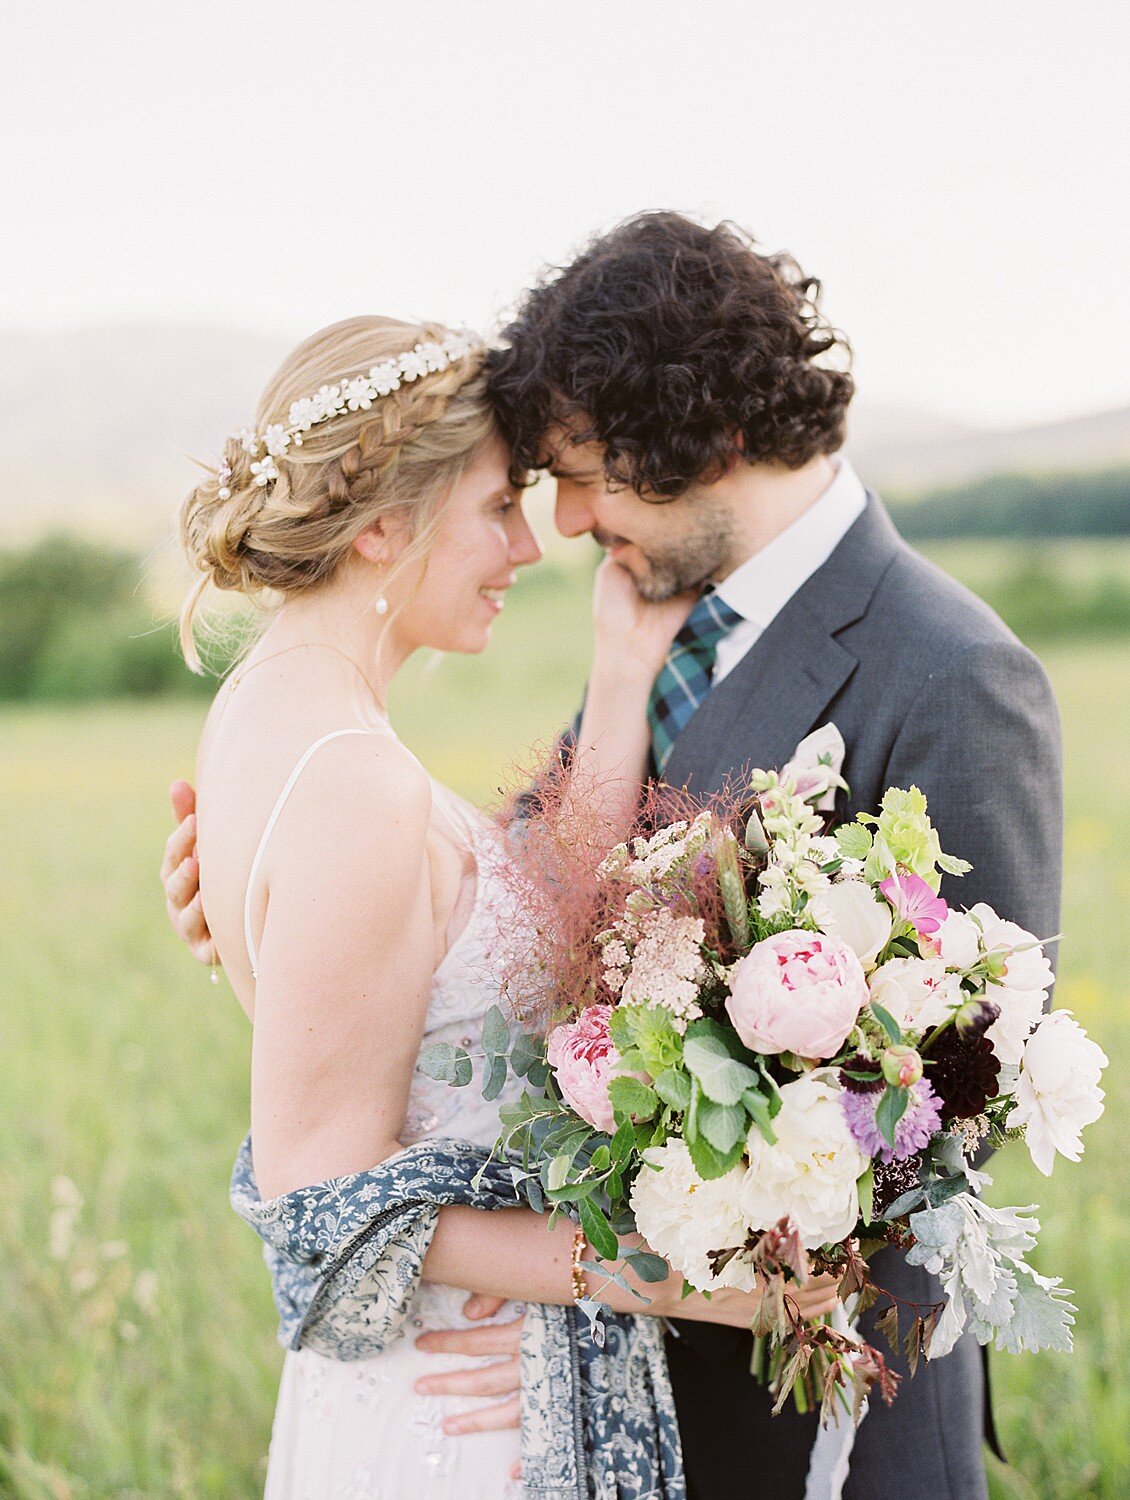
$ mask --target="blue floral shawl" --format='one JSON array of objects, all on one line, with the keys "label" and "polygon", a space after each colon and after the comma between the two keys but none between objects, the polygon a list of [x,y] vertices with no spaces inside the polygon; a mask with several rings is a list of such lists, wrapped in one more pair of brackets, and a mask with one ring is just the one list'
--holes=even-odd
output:
[{"label": "blue floral shawl", "polygon": [[[523,1205],[511,1168],[472,1143],[448,1139],[420,1141],[368,1171],[350,1174],[263,1201],[256,1189],[249,1136],[240,1148],[231,1181],[232,1206],[261,1236],[280,1319],[280,1343],[293,1350],[304,1346],[337,1360],[358,1360],[378,1353],[402,1334],[441,1205],[457,1203],[488,1211]],[[526,1500],[686,1500],[681,1450],[659,1319],[602,1312],[605,1340],[598,1345],[574,1307],[528,1306],[521,1348],[521,1451]]]}]

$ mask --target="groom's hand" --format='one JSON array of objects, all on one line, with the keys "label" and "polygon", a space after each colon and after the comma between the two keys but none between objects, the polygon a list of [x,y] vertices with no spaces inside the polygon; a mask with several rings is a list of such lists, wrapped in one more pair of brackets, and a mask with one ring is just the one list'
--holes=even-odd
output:
[{"label": "groom's hand", "polygon": [[216,951],[203,912],[199,888],[199,871],[196,855],[195,791],[189,783],[177,780],[170,788],[170,799],[178,825],[167,841],[160,874],[165,891],[167,915],[174,929],[202,964],[216,963]]},{"label": "groom's hand", "polygon": [[[482,1431],[518,1428],[519,1422],[519,1350],[524,1319],[520,1317],[510,1322],[468,1329],[432,1330],[417,1337],[417,1347],[426,1352],[459,1354],[477,1357],[500,1356],[489,1364],[470,1369],[440,1373],[416,1381],[415,1388],[421,1394],[487,1398],[504,1396],[504,1400],[471,1411],[450,1415],[443,1424],[446,1433],[453,1435]],[[492,1317],[504,1304],[503,1299],[474,1296],[465,1304],[464,1313],[469,1318]]]}]

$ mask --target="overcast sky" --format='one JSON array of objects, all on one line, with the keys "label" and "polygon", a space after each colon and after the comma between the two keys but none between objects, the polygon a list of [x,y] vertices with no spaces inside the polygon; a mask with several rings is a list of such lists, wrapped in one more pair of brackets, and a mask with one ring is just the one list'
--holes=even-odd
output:
[{"label": "overcast sky", "polygon": [[872,398],[905,401],[978,422],[1032,421],[1130,402],[1130,296],[1127,281],[1130,30],[1125,2],[908,3],[904,0],[476,0],[325,0],[54,3],[7,7],[0,86],[0,203],[10,224],[0,262],[0,326],[53,327],[123,320],[202,320],[297,335],[358,310],[424,315],[486,327],[544,261],[564,258],[594,230],[644,207],[676,207],[711,220],[731,216],[823,278],[827,310],[854,340],[860,385]]}]

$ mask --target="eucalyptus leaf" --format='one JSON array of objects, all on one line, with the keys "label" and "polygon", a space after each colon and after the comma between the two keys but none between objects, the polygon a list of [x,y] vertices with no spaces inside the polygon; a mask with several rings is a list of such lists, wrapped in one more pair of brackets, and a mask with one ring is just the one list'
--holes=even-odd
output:
[{"label": "eucalyptus leaf", "polygon": [[498,1005],[492,1005],[485,1014],[482,1035],[483,1048],[489,1058],[507,1052],[510,1042],[510,1027]]},{"label": "eucalyptus leaf", "polygon": [[550,1074],[549,1064],[543,1060],[540,1060],[530,1066],[526,1075],[531,1086],[544,1091]]},{"label": "eucalyptus leaf", "polygon": [[485,1100],[494,1100],[499,1096],[505,1084],[507,1076],[507,1059],[505,1055],[489,1056],[484,1076],[482,1095]]},{"label": "eucalyptus leaf", "polygon": [[416,1068],[427,1077],[458,1087],[463,1087],[470,1083],[473,1075],[471,1060],[465,1050],[448,1043],[434,1043],[423,1049],[417,1060]]},{"label": "eucalyptus leaf", "polygon": [[572,1154],[561,1154],[551,1159],[546,1165],[544,1176],[545,1186],[550,1191],[557,1191],[565,1186],[569,1172],[572,1166],[573,1158]]},{"label": "eucalyptus leaf", "polygon": [[534,1065],[544,1060],[544,1041],[540,1038],[524,1032],[519,1032],[512,1046],[510,1056],[510,1066],[514,1074],[519,1077],[526,1077]]},{"label": "eucalyptus leaf", "polygon": [[931,1207],[937,1207],[959,1194],[968,1190],[968,1182],[964,1176],[956,1176],[931,1180],[925,1187],[925,1198]]},{"label": "eucalyptus leaf", "polygon": [[769,853],[770,845],[760,818],[757,811],[752,811],[747,821],[744,838],[745,847],[756,856],[763,856]]},{"label": "eucalyptus leaf", "polygon": [[651,1283],[663,1282],[672,1273],[668,1262],[660,1256],[646,1251],[633,1251],[624,1257],[626,1266],[630,1267],[641,1280]]}]

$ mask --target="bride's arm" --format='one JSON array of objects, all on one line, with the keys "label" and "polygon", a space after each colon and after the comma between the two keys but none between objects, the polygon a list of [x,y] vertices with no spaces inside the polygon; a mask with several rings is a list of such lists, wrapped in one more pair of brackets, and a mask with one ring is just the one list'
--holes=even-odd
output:
[{"label": "bride's arm", "polygon": [[[444,1207],[422,1268],[426,1279],[488,1296],[561,1305],[573,1303],[572,1270],[574,1225],[563,1217],[550,1229],[544,1216],[522,1208],[487,1213],[464,1206]],[[616,1269],[632,1290],[604,1281],[598,1269],[585,1268],[590,1292],[616,1312],[680,1318],[749,1329],[756,1304],[751,1294],[724,1287],[707,1296],[694,1292],[683,1298],[681,1278],[671,1273],[664,1282],[646,1283],[621,1263]],[[814,1276],[804,1288],[789,1287],[801,1317],[812,1317],[830,1311],[835,1302],[835,1278]]]},{"label": "bride's arm", "polygon": [[610,845],[620,841],[633,820],[646,774],[650,735],[647,719],[648,699],[674,637],[686,619],[695,600],[688,594],[660,603],[644,602],[626,570],[606,557],[597,572],[594,587],[594,657],[562,815],[566,823],[574,816],[581,827],[590,828],[594,810],[605,826],[605,841]]}]

